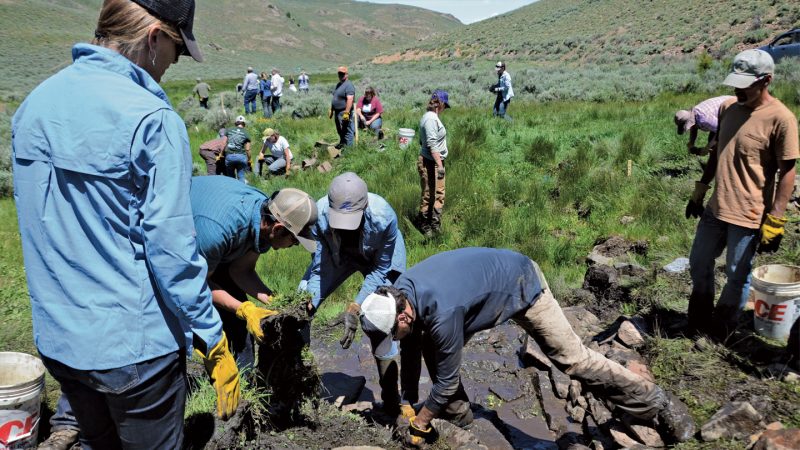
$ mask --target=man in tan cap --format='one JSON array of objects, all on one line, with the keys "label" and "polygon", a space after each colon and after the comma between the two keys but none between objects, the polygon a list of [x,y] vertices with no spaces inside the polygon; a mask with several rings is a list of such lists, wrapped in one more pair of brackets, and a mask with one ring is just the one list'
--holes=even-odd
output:
[{"label": "man in tan cap", "polygon": [[201,176],[193,179],[190,194],[199,254],[205,258],[208,266],[208,281],[212,294],[212,300],[222,319],[223,327],[237,364],[241,368],[254,365],[253,337],[259,342],[263,337],[260,321],[276,312],[255,305],[247,299],[248,295],[266,304],[270,303],[273,293],[256,273],[256,264],[261,254],[271,249],[280,250],[300,244],[310,252],[315,251],[316,245],[310,230],[317,220],[317,209],[314,200],[305,192],[291,188],[284,188],[268,197],[258,190],[230,178]]},{"label": "man in tan cap", "polygon": [[348,68],[345,66],[340,66],[337,70],[339,81],[333,91],[329,117],[334,119],[339,141],[336,147],[340,149],[345,146],[351,146],[353,142],[355,133],[355,125],[351,118],[353,111],[353,107],[355,92],[355,87],[348,79]]},{"label": "man in tan cap", "polygon": [[[770,55],[760,50],[746,50],[735,56],[732,71],[722,83],[733,88],[737,99],[725,102],[719,110],[719,133],[701,180],[695,183],[695,189],[686,209],[686,216],[701,217],[690,254],[691,275],[693,288],[689,301],[688,315],[690,331],[705,331],[724,338],[736,328],[738,317],[748,298],[752,262],[755,252],[776,251],[784,231],[786,207],[793,189],[795,174],[795,161],[800,155],[797,120],[793,113],[768,91],[774,72],[774,63]],[[727,281],[715,308],[714,262],[724,249],[727,253],[726,269]],[[707,208],[703,208],[703,198],[712,180],[717,181]]]}]

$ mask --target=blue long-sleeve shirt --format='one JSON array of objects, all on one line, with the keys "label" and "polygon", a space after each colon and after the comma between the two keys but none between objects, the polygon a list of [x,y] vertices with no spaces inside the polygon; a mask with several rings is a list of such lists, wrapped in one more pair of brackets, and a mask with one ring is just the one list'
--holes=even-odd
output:
[{"label": "blue long-sleeve shirt", "polygon": [[400,273],[404,272],[406,267],[406,251],[403,237],[397,225],[397,216],[387,201],[377,194],[369,193],[367,210],[365,210],[362,231],[358,251],[363,261],[356,261],[351,258],[342,258],[340,242],[328,222],[329,198],[325,196],[317,202],[318,214],[317,224],[312,230],[318,246],[299,288],[312,294],[312,303],[315,308],[351,274],[357,271],[364,272],[364,281],[355,301],[359,304],[378,287],[392,284],[389,275],[392,271]]},{"label": "blue long-sleeve shirt", "polygon": [[259,246],[261,216],[260,211],[262,204],[267,200],[267,196],[258,190],[230,177],[216,176],[200,176],[192,178],[191,204],[197,236],[198,251],[206,260],[209,272],[214,272],[219,264],[229,263],[240,258],[249,252],[263,253],[270,249],[266,243],[263,248]]},{"label": "blue long-sleeve shirt", "polygon": [[210,347],[221,340],[221,323],[206,283],[206,264],[197,252],[189,196],[192,166],[188,136],[184,123],[172,109],[162,88],[143,70],[113,50],[80,43],[72,49],[74,63],[39,85],[20,106],[12,121],[13,164],[15,196],[32,311],[34,342],[42,354],[79,370],[106,370],[144,361],[191,346],[193,332]]},{"label": "blue long-sleeve shirt", "polygon": [[[463,346],[477,332],[493,328],[531,306],[542,292],[542,284],[531,260],[526,256],[512,251],[487,248],[464,248],[437,254],[428,258],[411,268],[398,278],[394,285],[408,297],[416,315],[413,332],[427,334],[435,348],[437,371],[437,379],[424,405],[437,414],[458,388]],[[421,348],[409,348],[401,341],[403,358],[421,358]],[[418,386],[403,386],[404,391],[416,391]]]}]

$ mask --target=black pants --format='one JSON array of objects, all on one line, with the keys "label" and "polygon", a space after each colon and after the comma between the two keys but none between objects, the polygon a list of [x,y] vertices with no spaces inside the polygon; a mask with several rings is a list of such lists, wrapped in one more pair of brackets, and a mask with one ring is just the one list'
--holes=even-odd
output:
[{"label": "black pants", "polygon": [[206,98],[200,98],[199,102],[200,106],[206,109],[209,109],[208,104],[208,97],[204,97]]},{"label": "black pants", "polygon": [[[240,370],[248,366],[252,368],[255,366],[255,359],[253,337],[247,332],[245,321],[236,317],[235,313],[220,308],[215,305],[215,307],[219,313],[223,324],[223,330],[227,337],[229,345],[238,366]],[[231,279],[229,272],[229,267],[226,263],[217,267],[210,279],[211,283],[216,284],[215,288],[223,289],[236,299],[242,302],[248,301],[246,293]]]}]

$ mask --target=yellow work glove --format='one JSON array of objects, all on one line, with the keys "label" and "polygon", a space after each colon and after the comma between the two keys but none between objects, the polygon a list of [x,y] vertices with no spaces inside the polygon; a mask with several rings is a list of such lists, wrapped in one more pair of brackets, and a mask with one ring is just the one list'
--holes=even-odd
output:
[{"label": "yellow work glove", "polygon": [[350,119],[350,112],[346,111],[342,113],[342,120],[345,121],[349,121]]},{"label": "yellow work glove", "polygon": [[409,404],[401,404],[400,408],[400,412],[401,416],[402,417],[410,421],[415,417],[416,413],[413,407]]},{"label": "yellow work glove", "polygon": [[253,303],[249,301],[245,301],[236,311],[236,316],[240,319],[246,321],[246,327],[249,333],[254,336],[257,342],[262,343],[264,336],[261,324],[262,320],[279,313],[276,311],[258,307]]},{"label": "yellow work glove", "polygon": [[761,233],[760,244],[758,248],[758,253],[773,252],[777,250],[784,233],[784,227],[787,221],[787,218],[778,218],[768,213],[767,216],[761,227]]},{"label": "yellow work glove", "polygon": [[415,416],[409,420],[409,426],[406,431],[403,439],[406,445],[414,447],[420,447],[425,444],[432,444],[437,440],[438,436],[432,425],[430,425],[425,429],[417,427],[415,424]]},{"label": "yellow work glove", "polygon": [[207,355],[203,355],[199,350],[195,350],[203,358],[204,365],[216,392],[217,398],[217,415],[225,421],[234,414],[238,406],[241,397],[239,374],[234,358],[229,349],[227,339],[223,331],[221,340],[209,351]]},{"label": "yellow work glove", "polygon": [[706,184],[696,180],[695,184],[695,188],[685,210],[685,217],[687,218],[693,217],[697,218],[701,216],[704,210],[703,202],[706,193],[710,187]]}]

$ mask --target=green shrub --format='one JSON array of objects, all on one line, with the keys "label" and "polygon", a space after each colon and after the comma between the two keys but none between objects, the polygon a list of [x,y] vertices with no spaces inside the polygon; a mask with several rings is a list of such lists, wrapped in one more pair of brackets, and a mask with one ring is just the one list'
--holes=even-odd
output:
[{"label": "green shrub", "polygon": [[646,140],[643,134],[634,130],[627,129],[623,135],[620,141],[619,151],[615,160],[615,164],[622,164],[627,162],[627,160],[637,161],[642,153],[645,146]]},{"label": "green shrub", "polygon": [[541,166],[552,163],[555,159],[556,154],[558,151],[558,145],[547,138],[543,136],[536,136],[525,150],[525,159],[529,162],[536,165]]},{"label": "green shrub", "polygon": [[703,74],[711,68],[713,63],[713,59],[710,54],[706,51],[705,51],[697,56],[697,69],[698,73]]},{"label": "green shrub", "polygon": [[769,38],[770,34],[769,30],[763,29],[752,30],[747,32],[744,36],[743,41],[746,44],[756,44],[760,42]]}]

